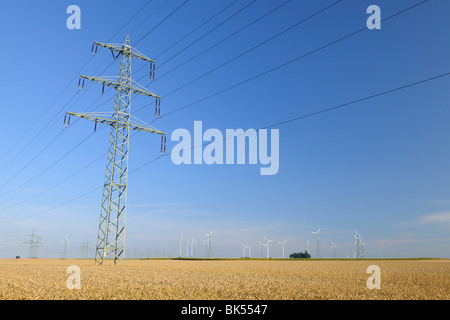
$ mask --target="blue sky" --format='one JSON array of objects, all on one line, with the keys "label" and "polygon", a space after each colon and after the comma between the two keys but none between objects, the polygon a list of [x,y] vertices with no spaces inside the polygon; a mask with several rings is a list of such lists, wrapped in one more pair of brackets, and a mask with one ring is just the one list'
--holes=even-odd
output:
[{"label": "blue sky", "polygon": [[[450,257],[450,151],[447,140],[450,130],[448,124],[449,76],[429,82],[311,117],[274,127],[280,134],[279,172],[272,176],[260,176],[260,165],[174,165],[169,157],[164,157],[131,173],[128,178],[127,245],[130,257],[158,252],[178,256],[180,236],[197,239],[197,256],[205,255],[204,234],[214,229],[213,256],[237,257],[242,254],[240,243],[252,245],[252,256],[260,257],[258,242],[265,236],[276,241],[286,240],[285,254],[305,250],[307,240],[314,255],[315,249],[314,231],[320,227],[322,257],[332,257],[331,241],[335,241],[337,257],[352,256],[354,229],[363,235],[366,257]],[[184,1],[154,0],[135,16],[148,1],[57,1],[35,2],[19,0],[2,4],[0,12],[0,38],[3,45],[1,64],[2,147],[0,163],[0,257],[27,256],[26,235],[33,230],[42,237],[41,257],[60,257],[63,249],[63,238],[69,234],[68,256],[79,257],[81,242],[88,240],[94,253],[100,211],[101,189],[88,193],[103,184],[109,129],[102,129],[93,134],[93,123],[86,120],[73,121],[68,129],[63,126],[64,111],[85,112],[97,107],[97,111],[112,111],[113,90],[101,94],[102,86],[88,83],[82,91],[77,89],[78,74],[116,76],[119,65],[104,48],[93,57],[90,52],[92,41],[122,43],[128,33],[139,51],[156,60],[157,78],[147,89],[163,96],[335,2],[326,0],[315,1],[293,0],[254,24],[191,61],[187,61],[280,5],[283,1],[258,0],[221,1],[191,0],[166,20],[158,24]],[[255,129],[376,94],[448,72],[450,68],[448,35],[450,2],[443,0],[432,0],[383,22],[380,30],[366,30],[279,69],[179,111],[164,115],[335,41],[366,26],[368,5],[376,4],[381,8],[381,17],[386,18],[421,1],[345,0],[162,100],[161,117],[152,124],[169,135],[168,152],[176,143],[170,141],[171,132],[182,127],[193,133],[194,121],[202,121],[204,129]],[[138,133],[130,141],[130,171],[159,156],[160,136]],[[135,95],[131,108],[134,115],[147,122],[154,120],[153,100]],[[72,4],[81,7],[81,30],[70,30],[66,27],[67,7]],[[132,61],[133,79],[143,78],[141,85],[150,84],[142,61]],[[228,5],[225,10],[175,46],[165,50]],[[271,257],[281,257],[281,247],[275,243],[270,248]],[[242,11],[200,40],[196,40],[247,5]]]}]

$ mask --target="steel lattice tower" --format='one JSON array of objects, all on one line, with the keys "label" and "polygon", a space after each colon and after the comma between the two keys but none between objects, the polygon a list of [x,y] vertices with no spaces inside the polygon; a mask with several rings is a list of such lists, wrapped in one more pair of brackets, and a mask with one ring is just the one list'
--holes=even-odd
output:
[{"label": "steel lattice tower", "polygon": [[101,206],[97,243],[94,264],[104,265],[104,259],[109,256],[113,258],[115,265],[118,261],[123,262],[125,254],[125,237],[128,169],[129,143],[129,135],[130,129],[140,131],[161,134],[161,152],[165,152],[165,146],[166,138],[165,134],[131,115],[130,109],[131,105],[131,94],[138,94],[150,97],[156,98],[155,114],[159,117],[160,105],[160,97],[152,93],[131,79],[131,58],[135,58],[150,62],[150,78],[154,81],[155,69],[155,62],[130,46],[129,35],[123,44],[107,44],[95,42],[92,47],[92,54],[96,54],[98,46],[110,49],[115,60],[121,54],[120,68],[118,77],[92,77],[81,75],[78,85],[81,90],[83,88],[85,79],[99,83],[103,85],[103,93],[105,85],[116,89],[113,115],[105,113],[79,113],[65,112],[69,117],[67,126],[70,122],[70,115],[95,121],[95,130],[98,122],[111,126],[106,169]]}]

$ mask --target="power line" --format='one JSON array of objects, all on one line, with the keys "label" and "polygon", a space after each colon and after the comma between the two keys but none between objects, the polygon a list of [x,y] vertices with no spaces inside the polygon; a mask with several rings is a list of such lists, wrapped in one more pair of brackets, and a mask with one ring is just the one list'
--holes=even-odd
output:
[{"label": "power line", "polygon": [[[19,153],[12,159],[8,165],[4,166],[3,170],[0,173],[0,175],[2,175],[6,172],[8,172],[10,168],[16,164],[17,164],[17,160],[23,156],[26,152],[30,150],[29,148],[42,133],[45,129],[48,129],[48,127],[52,121],[57,117],[55,115],[35,136],[23,147]],[[73,96],[71,98],[66,105],[74,98],[77,96],[78,92],[77,90],[77,93]]]},{"label": "power line", "polygon": [[109,42],[121,31],[133,20],[134,20],[137,15],[140,15],[138,14],[144,11],[144,9],[154,0],[149,0],[148,2],[143,5],[129,20],[112,36],[106,41]]},{"label": "power line", "polygon": [[[79,89],[69,100],[46,125],[33,138],[9,163],[0,173],[0,175],[9,170],[13,165],[17,163],[17,159],[22,156],[23,156],[24,152],[29,151],[30,146],[42,133],[45,129],[49,130],[49,126],[51,122],[55,120],[56,118],[66,107],[79,93]],[[92,55],[88,60],[79,70],[75,75],[60,92],[50,105],[39,116],[32,124],[27,130],[18,140],[7,152],[8,155],[30,131],[34,126],[43,116],[57,100],[62,94],[72,83],[93,58]],[[150,0],[131,17],[114,35],[109,38],[111,39],[117,34],[137,16],[144,9],[153,1]],[[116,61],[113,61],[103,70],[101,74],[107,70]],[[79,98],[91,87],[90,85],[82,94]],[[54,139],[51,141],[55,141],[55,137]],[[23,167],[19,172],[23,170]]]},{"label": "power line", "polygon": [[23,203],[31,200],[55,188],[70,179],[77,175],[95,163],[102,159],[106,156],[106,153],[105,153],[98,157],[94,160],[75,172],[70,175],[57,183],[46,189],[28,198],[14,204],[6,207],[2,207],[3,210],[9,209],[17,206]]},{"label": "power line", "polygon": [[[233,37],[254,24],[271,14],[273,13],[287,4],[293,0],[287,0],[270,11],[269,12],[254,20],[250,23],[218,42],[204,50],[199,53],[191,58],[175,67],[162,75],[157,78],[160,79],[174,71],[180,67],[202,55],[220,44]],[[338,2],[342,1],[343,0],[339,0]]]},{"label": "power line", "polygon": [[[338,107],[342,107],[346,105],[352,104],[361,101],[366,100],[373,97],[379,96],[385,94],[415,85],[419,84],[420,83],[430,81],[439,77],[443,77],[449,74],[444,74],[439,76],[428,79],[412,84],[406,86],[391,90],[387,92],[368,97],[339,106]],[[385,21],[391,18],[409,10],[430,0],[426,0],[413,6],[403,10],[383,20],[384,21]],[[366,29],[367,28],[364,28],[343,38],[340,39],[320,48],[320,49],[315,50],[312,52],[315,52],[330,45],[338,42],[362,31]],[[312,115],[305,115],[303,116],[281,122],[284,123],[294,121],[294,120],[311,116]],[[313,113],[313,114],[326,112],[326,110],[324,110],[317,112]],[[270,70],[262,74],[264,74],[268,72],[273,71],[275,68],[274,68]],[[289,64],[290,63],[298,59],[298,58],[295,59],[290,61]],[[329,108],[332,109],[336,109],[337,107],[332,107],[334,108]],[[278,124],[276,124],[269,126],[269,127],[277,125]],[[280,66],[282,66],[286,65],[287,63],[286,63],[284,64]],[[308,53],[307,55],[308,55],[312,53]],[[281,67],[279,66],[276,68]],[[207,97],[208,98],[211,96]]]},{"label": "power line", "polygon": [[[416,86],[442,78],[450,75],[450,71],[436,76],[431,77],[398,87],[358,99],[345,103],[324,109],[311,113],[292,118],[276,123],[274,123],[258,129],[256,130],[267,129],[276,126],[284,125],[285,124],[307,118],[327,112],[339,109],[378,97]],[[40,211],[34,214],[23,217],[1,221],[2,222],[9,222],[28,218],[46,213],[86,196],[102,188],[103,186],[98,187],[80,195],[72,199],[48,209]],[[175,152],[163,154],[149,161],[130,171],[130,174],[139,170],[165,156],[167,156]],[[190,149],[202,147],[213,142],[207,142],[201,145],[193,146]],[[227,140],[227,138],[222,139],[217,141]]]},{"label": "power line", "polygon": [[[332,4],[302,20],[298,22],[292,26],[282,31],[249,49],[220,65],[194,79],[163,96],[162,98],[164,98],[195,82],[228,64],[247,54],[272,40],[290,30],[296,27],[329,9],[343,0],[338,0]],[[202,52],[187,61],[188,62],[201,55],[230,37],[235,35],[237,32],[228,37]],[[268,15],[266,14],[254,21],[250,24],[243,28],[238,31],[239,32]],[[184,64],[181,64],[159,77],[161,78],[173,71],[182,66]],[[289,2],[290,0],[277,7],[267,14],[274,13],[273,12]]]},{"label": "power line", "polygon": [[[52,123],[56,118],[79,93],[79,89],[69,100],[56,114],[33,138],[9,163],[0,173],[0,175],[8,171],[13,165],[17,163],[17,159],[22,156],[28,151],[30,150],[30,145],[35,144],[35,140],[42,134],[45,129],[49,130],[50,123]],[[68,83],[64,88],[47,108],[39,117],[7,152],[8,154],[26,135],[31,129],[38,121],[49,109],[69,86],[79,75],[91,60],[94,56],[91,56],[86,63],[82,66],[78,72]],[[127,25],[146,7],[153,1],[150,0],[127,21],[114,35],[109,38],[111,39],[123,29]],[[36,160],[37,156],[42,154],[42,150],[34,157],[26,166],[21,168],[13,177],[15,177],[27,167],[32,161]],[[48,146],[56,141],[60,136],[61,132],[55,137],[51,141],[44,149],[48,148]],[[115,60],[114,60],[99,74],[102,74],[110,67],[114,64]],[[80,95],[75,103],[88,91],[92,84]],[[8,182],[12,180],[10,179]],[[0,185],[0,189],[2,188]]]},{"label": "power line", "polygon": [[159,68],[165,64],[190,47],[214,31],[225,23],[227,22],[242,12],[256,2],[256,0],[253,0],[245,6],[229,17],[201,36],[187,46],[182,49],[165,61],[159,64],[158,65],[158,69]]},{"label": "power line", "polygon": [[[231,38],[235,36],[249,27],[254,24],[276,11],[291,1],[292,0],[288,0],[283,3],[260,17],[254,20],[250,23],[220,41],[209,47],[193,57],[185,61],[169,71],[160,76],[156,79],[151,81],[159,80],[168,74],[174,71],[180,67],[185,65],[190,62],[222,43]],[[186,84],[170,93],[162,97],[162,98],[166,97],[171,94],[198,80],[201,77],[199,77]],[[139,81],[146,77],[146,75],[137,80]],[[221,66],[216,69],[209,72],[210,73],[216,70],[221,67]],[[205,73],[202,77],[206,75]]]},{"label": "power line", "polygon": [[[24,188],[28,185],[33,182],[54,167],[71,153],[77,149],[83,143],[91,137],[94,133],[91,133],[68,151],[62,156],[55,161],[45,169],[19,186],[19,189],[7,198],[1,201],[0,203],[3,203],[19,192],[21,191],[20,188]],[[0,188],[1,188],[8,184],[8,183],[12,178],[0,186]]]},{"label": "power line", "polygon": [[188,2],[191,0],[185,0],[184,2],[175,9],[168,15],[163,19],[155,26],[149,31],[140,38],[139,40],[134,43],[134,45],[136,45],[142,41],[144,39],[157,28],[174,14],[182,7]]},{"label": "power line", "polygon": [[[51,141],[45,148],[40,150],[40,151],[36,156],[17,172],[6,182],[10,182],[14,178],[20,173],[34,161],[36,160],[38,156],[42,154],[56,139],[60,137],[60,136],[63,131],[58,134],[58,136]],[[162,20],[144,36],[138,41],[140,41],[146,37],[164,22],[190,0],[186,0]],[[50,124],[57,117],[53,117],[48,123],[25,147],[22,151],[29,150],[28,148],[37,138],[41,134],[44,129],[48,128]],[[138,11],[133,17],[129,19],[125,25],[117,32],[111,37],[111,38],[126,26],[129,22],[135,18],[140,11]],[[61,111],[65,109],[66,107],[76,95],[80,92],[78,91],[64,106],[57,114],[58,115]],[[109,64],[102,72],[103,74],[115,61],[115,60]],[[22,152],[17,155],[15,159],[16,159],[24,153]],[[151,1],[150,0],[141,10],[147,6]],[[6,183],[2,185],[1,184],[0,189],[6,184]],[[85,94],[87,90],[85,90],[82,95]],[[10,163],[13,165],[15,163],[14,161]],[[91,104],[92,106],[98,99]],[[12,197],[11,196],[4,200],[4,201]],[[83,142],[87,140],[87,138],[82,141]],[[106,100],[102,105],[107,102]],[[17,194],[16,191],[13,195]],[[100,104],[97,108],[101,106]]]},{"label": "power line", "polygon": [[[340,109],[355,104],[382,96],[390,94],[398,91],[417,86],[428,82],[449,76],[450,72],[441,74],[421,80],[398,87],[361,98],[331,107],[326,108],[310,113],[302,115],[292,118],[268,125],[264,127],[255,130],[257,131],[283,125],[292,122],[304,119],[328,112]],[[244,133],[227,138],[219,139],[210,142],[206,142],[200,145],[193,146],[189,149],[192,149],[206,146],[214,142],[218,142],[227,140],[227,139],[236,137],[241,135],[245,135],[245,131]],[[174,152],[165,154],[168,155],[174,153]],[[145,164],[140,167],[143,167],[147,164]]]},{"label": "power line", "polygon": [[162,5],[160,5],[157,9],[153,10],[151,14],[149,15],[142,21],[132,29],[127,32],[129,34],[130,34],[140,26],[147,20],[153,16],[155,14],[163,7],[170,2],[168,1],[170,0],[165,0]]},{"label": "power line", "polygon": [[189,36],[206,24],[234,4],[239,0],[234,0],[234,1],[223,8],[218,12],[191,31],[184,36],[173,44],[158,55],[155,58],[155,60],[182,41]]},{"label": "power line", "polygon": [[[77,91],[73,97],[67,102],[47,124],[38,134],[33,137],[33,138],[11,162],[9,166],[5,167],[4,172],[5,172],[13,165],[17,163],[16,161],[19,157],[23,155],[23,152],[29,150],[29,146],[37,139],[44,130],[49,128],[50,123],[54,121],[58,115],[62,112],[73,99],[78,95],[79,91]],[[184,5],[190,0],[186,0],[162,20],[144,36],[138,41],[140,41],[147,36],[164,22]],[[111,37],[112,38],[140,13],[146,6],[150,4],[151,0],[145,4],[140,10],[136,12],[134,16],[129,19],[122,27],[122,28]],[[114,59],[101,73],[102,74],[110,67],[112,66],[115,61]],[[64,90],[68,87],[73,80],[80,75],[76,75],[67,85]],[[88,64],[86,63],[80,70],[79,73]],[[91,86],[88,87],[83,93],[82,95],[86,93],[86,92]],[[23,171],[24,168],[21,168],[18,173]],[[88,62],[93,58],[91,56]],[[15,173],[14,177],[18,175]]]},{"label": "power line", "polygon": [[[167,60],[160,64],[159,63],[156,69],[157,69],[172,59],[176,56],[184,51],[214,31],[222,25],[240,13],[254,3],[255,3],[256,0],[252,0],[254,1],[250,3],[236,12],[232,15],[217,25],[188,45],[179,51],[174,55]],[[139,72],[143,67],[143,66],[136,70],[136,72]],[[138,81],[142,80],[145,76],[145,75],[138,80]],[[207,20],[211,20],[211,18]],[[190,32],[193,33],[194,31]]]},{"label": "power line", "polygon": [[[103,188],[104,186],[105,185],[101,185],[82,194],[76,197],[57,205],[52,207],[48,209],[42,210],[33,214],[22,217],[6,220],[0,222],[8,222],[26,219],[39,215],[41,215],[59,208],[64,206],[75,201],[95,192]],[[141,168],[147,165],[156,161],[164,156],[165,155],[161,155],[139,167]],[[135,171],[137,170],[135,169],[136,170],[132,170],[128,173],[130,174]]]},{"label": "power line", "polygon": [[[299,56],[284,63],[272,68],[240,82],[219,91],[208,96],[193,102],[189,104],[162,115],[152,121],[151,123],[166,116],[177,112],[190,107],[194,105],[216,96],[249,82],[256,79],[266,75],[272,72],[295,62],[331,46],[349,38],[362,32],[369,29],[365,27],[336,40],[318,48],[307,53]],[[386,21],[421,5],[429,1],[430,0],[425,0],[421,2],[409,7],[394,14],[382,20],[382,21]]]}]

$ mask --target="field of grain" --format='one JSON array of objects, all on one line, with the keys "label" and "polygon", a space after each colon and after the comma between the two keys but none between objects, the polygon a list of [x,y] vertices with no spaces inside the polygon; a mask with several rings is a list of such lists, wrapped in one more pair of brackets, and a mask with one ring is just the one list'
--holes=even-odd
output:
[{"label": "field of grain", "polygon": [[[450,299],[450,260],[348,260],[328,261],[230,260],[204,261],[176,260],[127,260],[124,265],[93,266],[93,260],[61,259],[0,259],[0,300],[19,299],[84,299],[97,300],[101,299],[190,300],[200,299],[205,300],[269,300],[338,299]],[[366,273],[367,267],[375,264],[381,268],[381,289],[368,290],[366,283],[370,274]],[[66,268],[71,265],[79,266],[81,273],[81,288],[69,290],[67,286],[68,273]]]}]

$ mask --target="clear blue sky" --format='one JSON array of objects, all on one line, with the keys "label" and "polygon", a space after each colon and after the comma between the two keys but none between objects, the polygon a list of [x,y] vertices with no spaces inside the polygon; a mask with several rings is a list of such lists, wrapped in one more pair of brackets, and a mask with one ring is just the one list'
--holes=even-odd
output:
[{"label": "clear blue sky", "polygon": [[[331,241],[335,241],[337,257],[352,256],[354,229],[363,235],[366,257],[450,257],[450,156],[449,95],[450,77],[442,78],[315,116],[274,127],[280,132],[279,172],[273,176],[260,176],[260,165],[176,165],[164,157],[130,174],[128,179],[127,246],[130,257],[158,252],[178,256],[180,235],[198,240],[196,256],[204,256],[206,233],[213,229],[213,256],[238,257],[242,254],[240,243],[252,245],[252,256],[260,257],[258,242],[265,236],[276,241],[286,240],[285,255],[305,250],[307,240],[314,256],[315,242],[312,232],[319,228],[322,257],[332,257]],[[19,1],[4,2],[0,11],[1,69],[2,147],[0,153],[0,257],[27,256],[26,236],[33,230],[43,237],[39,257],[60,257],[63,249],[63,238],[69,234],[68,256],[79,258],[81,242],[89,240],[93,257],[100,211],[101,188],[75,200],[79,196],[103,185],[109,129],[98,130],[93,136],[93,123],[86,120],[73,121],[68,129],[63,126],[64,111],[85,112],[97,107],[97,111],[112,111],[112,89],[101,96],[101,85],[87,83],[82,92],[77,89],[78,74],[116,76],[119,65],[105,48],[91,59],[91,41],[122,43],[129,32],[132,45],[156,61],[157,67],[252,1],[248,0],[231,1],[191,0],[158,26],[183,0],[154,0],[125,25],[148,1]],[[215,128],[221,130],[259,128],[450,72],[450,44],[448,40],[450,3],[445,0],[431,0],[426,3],[383,22],[381,30],[366,30],[265,75],[155,121],[154,126],[170,135],[175,129],[184,128],[193,133],[194,120],[202,120],[204,129]],[[162,100],[161,115],[178,109],[321,47],[365,27],[368,6],[374,4],[381,8],[381,17],[386,18],[419,2],[410,0],[344,0],[329,9]],[[163,96],[331,4],[333,0],[308,1],[294,0],[190,62],[183,63],[275,8],[284,1],[259,0],[157,69],[157,80],[147,88]],[[131,138],[129,166],[131,171],[159,156],[159,136],[140,133]],[[153,99],[137,96],[132,100],[132,111],[152,103],[134,115],[148,122],[154,119]],[[66,8],[72,3],[81,7],[81,30],[68,30]],[[171,49],[164,51],[228,4],[233,4]],[[149,70],[139,61],[133,61],[133,79],[140,79]],[[281,257],[281,247],[273,242],[269,250],[272,257]],[[85,139],[74,151],[51,165]],[[168,141],[168,152],[176,144]],[[148,86],[147,76],[140,84]],[[180,65],[174,72],[163,74]]]}]

